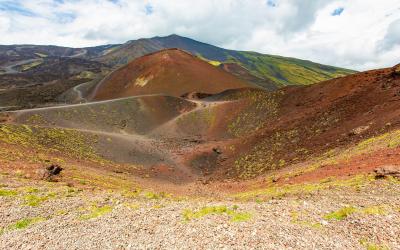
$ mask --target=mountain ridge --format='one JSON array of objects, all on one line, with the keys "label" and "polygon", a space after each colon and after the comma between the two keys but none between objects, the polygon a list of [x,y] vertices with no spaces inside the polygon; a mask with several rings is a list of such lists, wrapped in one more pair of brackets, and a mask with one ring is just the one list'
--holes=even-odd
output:
[{"label": "mountain ridge", "polygon": [[[288,85],[307,85],[322,81],[355,73],[356,71],[315,63],[311,61],[289,57],[285,57],[274,55],[268,55],[256,52],[248,51],[238,51],[226,49],[185,37],[174,34],[167,36],[158,36],[151,38],[142,38],[135,40],[131,40],[122,44],[112,44],[80,48],[72,48],[56,46],[37,45],[0,45],[0,61],[6,61],[36,59],[49,56],[74,57],[78,57],[91,60],[98,61],[116,68],[144,55],[164,49],[173,48],[180,48],[211,63],[215,66],[226,63],[234,63],[239,65],[247,71],[244,75],[248,76],[252,74],[253,83],[270,90],[273,90]],[[241,77],[239,73],[235,72],[229,72],[235,75]],[[249,77],[245,77],[244,80],[249,80]]]},{"label": "mountain ridge", "polygon": [[219,63],[237,63],[249,71],[254,76],[265,80],[266,84],[261,84],[260,86],[271,89],[270,84],[272,81],[276,87],[281,87],[287,85],[306,85],[333,78],[347,75],[356,72],[351,70],[321,64],[306,60],[290,57],[286,57],[274,55],[268,55],[257,52],[247,51],[237,51],[222,48],[189,38],[174,34],[163,37],[158,36],[151,38],[143,38],[136,40],[132,40],[117,47],[111,52],[97,58],[100,62],[112,65],[124,64],[138,57],[144,55],[144,51],[150,53],[163,48],[181,48],[197,56]]}]

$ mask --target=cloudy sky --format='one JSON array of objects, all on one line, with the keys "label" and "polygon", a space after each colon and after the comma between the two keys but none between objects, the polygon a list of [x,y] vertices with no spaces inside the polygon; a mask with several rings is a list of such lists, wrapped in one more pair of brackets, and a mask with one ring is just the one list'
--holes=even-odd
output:
[{"label": "cloudy sky", "polygon": [[222,47],[231,49],[256,51],[264,53],[296,57],[338,66],[361,70],[389,66],[400,63],[400,0],[200,0],[43,0],[0,0],[0,44],[50,44],[74,47],[92,46],[113,43],[120,43],[139,38],[168,35],[174,33]]}]

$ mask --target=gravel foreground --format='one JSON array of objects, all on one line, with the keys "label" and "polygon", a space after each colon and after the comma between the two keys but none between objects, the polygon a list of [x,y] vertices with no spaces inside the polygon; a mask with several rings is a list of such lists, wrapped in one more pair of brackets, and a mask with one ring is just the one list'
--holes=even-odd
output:
[{"label": "gravel foreground", "polygon": [[26,182],[7,181],[3,177],[0,188],[0,249],[400,249],[400,185],[380,180],[361,190],[324,190],[305,195],[280,198],[266,201],[241,201],[230,198],[218,201],[204,198],[174,198],[149,192],[139,195],[118,192],[81,190],[56,184],[41,184]]}]

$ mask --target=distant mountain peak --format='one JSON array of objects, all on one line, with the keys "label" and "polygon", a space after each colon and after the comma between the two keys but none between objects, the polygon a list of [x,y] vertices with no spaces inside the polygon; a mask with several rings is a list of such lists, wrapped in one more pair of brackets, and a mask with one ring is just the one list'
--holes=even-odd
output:
[{"label": "distant mountain peak", "polygon": [[[270,90],[289,85],[307,85],[326,80],[354,73],[355,71],[330,66],[299,59],[279,56],[268,55],[254,52],[229,50],[195,40],[176,34],[171,34],[166,36],[157,36],[152,38],[133,40],[113,50],[105,55],[98,58],[98,60],[112,66],[121,66],[139,57],[165,49],[178,48],[211,63],[215,65],[219,65],[223,63],[236,63],[249,72],[245,74],[235,74],[235,72],[229,72],[245,80],[252,79],[258,79],[251,82]],[[239,69],[234,67],[230,67],[230,69]],[[249,78],[249,74],[255,76]],[[242,77],[246,74],[246,78]]]}]

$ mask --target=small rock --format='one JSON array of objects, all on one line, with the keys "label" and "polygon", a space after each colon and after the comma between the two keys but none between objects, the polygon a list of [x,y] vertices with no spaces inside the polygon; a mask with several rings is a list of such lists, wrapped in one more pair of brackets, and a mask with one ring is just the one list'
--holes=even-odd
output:
[{"label": "small rock", "polygon": [[212,149],[214,153],[215,152],[217,154],[222,154],[222,151],[218,148],[214,148]]},{"label": "small rock", "polygon": [[329,224],[328,221],[324,220],[321,220],[320,223],[321,225],[325,226]]}]

